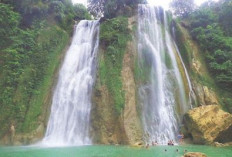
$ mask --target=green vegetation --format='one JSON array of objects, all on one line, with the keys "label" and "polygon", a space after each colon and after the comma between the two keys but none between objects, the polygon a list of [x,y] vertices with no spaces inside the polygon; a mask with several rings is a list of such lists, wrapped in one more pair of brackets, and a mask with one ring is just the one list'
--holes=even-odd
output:
[{"label": "green vegetation", "polygon": [[[221,88],[220,93],[229,92],[232,90],[232,37],[230,33],[232,30],[232,24],[228,18],[232,16],[232,0],[227,0],[225,1],[221,1],[217,3],[212,3],[209,5],[203,5],[191,15],[190,20],[190,29],[192,37],[197,41],[201,49],[204,53],[203,55],[206,61],[206,63],[212,76],[214,76],[217,86]],[[232,110],[232,105],[231,101],[226,101],[231,98],[222,98],[225,99],[224,103],[228,110]]]},{"label": "green vegetation", "polygon": [[[230,92],[232,88],[232,38],[231,34],[232,30],[232,23],[229,19],[232,15],[232,0],[221,0],[217,2],[210,1],[204,4],[193,12],[187,16],[181,21],[182,25],[188,29],[191,33],[192,38],[196,41],[200,48],[201,54],[200,59],[203,58],[202,63],[206,63],[206,65],[214,81],[208,77],[197,76],[199,80],[204,84],[216,90],[220,98],[220,102],[226,110],[232,112],[232,107],[231,98],[232,96]],[[193,47],[187,41],[183,42],[183,34],[182,36],[181,31],[177,26],[177,42],[187,67],[189,67],[188,63],[191,59],[191,52],[190,47]],[[193,71],[192,76],[196,76]]]},{"label": "green vegetation", "polygon": [[103,57],[100,61],[99,66],[99,70],[101,83],[106,85],[111,95],[117,112],[120,113],[121,111],[124,107],[125,100],[124,99],[124,93],[122,89],[122,82],[121,73],[124,53],[126,48],[127,42],[130,38],[130,36],[128,28],[128,19],[124,17],[116,17],[118,18],[109,19],[102,23],[101,28],[100,39],[100,43],[105,46],[104,47],[105,51],[104,52]]},{"label": "green vegetation", "polygon": [[104,16],[104,18],[112,18],[116,17],[120,15],[127,16],[131,16],[132,14],[132,8],[136,7],[138,3],[139,4],[146,3],[146,0],[88,0],[89,2],[88,9],[93,15],[97,17],[97,18],[102,17],[103,14]]},{"label": "green vegetation", "polygon": [[174,11],[174,14],[178,16],[183,18],[188,17],[189,13],[190,15],[194,9],[194,0],[172,0],[171,4],[170,5]]},{"label": "green vegetation", "polygon": [[29,0],[1,0],[0,3],[0,57],[0,118],[1,127],[0,132],[0,137],[4,136],[9,130],[10,123],[14,123],[16,127],[16,132],[30,132],[38,126],[39,120],[43,110],[44,104],[46,103],[49,92],[52,87],[54,74],[59,65],[62,52],[68,43],[70,35],[73,29],[74,20],[79,20],[90,17],[86,9],[83,5],[75,5],[73,6],[70,0],[55,1]]}]

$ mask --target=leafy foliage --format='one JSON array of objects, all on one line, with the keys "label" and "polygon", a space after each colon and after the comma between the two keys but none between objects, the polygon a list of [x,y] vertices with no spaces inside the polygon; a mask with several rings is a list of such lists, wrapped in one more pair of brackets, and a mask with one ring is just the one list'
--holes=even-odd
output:
[{"label": "leafy foliage", "polygon": [[172,0],[171,4],[170,4],[174,11],[174,13],[176,16],[183,17],[183,18],[188,16],[192,11],[193,13],[194,7],[195,9],[194,0]]},{"label": "leafy foliage", "polygon": [[122,89],[122,81],[121,74],[123,58],[124,55],[127,42],[130,38],[128,27],[128,19],[124,17],[118,17],[106,21],[101,25],[100,42],[102,42],[105,47],[105,50],[104,55],[102,60],[100,60],[99,70],[101,83],[106,85],[111,95],[117,112],[120,113],[124,107],[125,100],[124,99],[124,93]]},{"label": "leafy foliage", "polygon": [[[191,25],[190,29],[192,37],[198,42],[200,46],[204,53],[205,58],[209,69],[217,84],[222,89],[228,91],[228,92],[232,90],[232,35],[231,37],[232,25],[231,20],[228,19],[232,16],[231,8],[232,9],[232,0],[222,0],[217,3],[211,3],[207,5],[205,4],[193,13],[191,17]],[[227,104],[228,106],[228,101],[225,101]],[[227,98],[224,100],[228,100]]]},{"label": "leafy foliage", "polygon": [[96,17],[99,18],[103,16],[107,18],[112,18],[117,16],[120,11],[125,10],[127,10],[127,11],[123,13],[126,14],[128,11],[128,7],[132,7],[140,3],[146,3],[146,0],[88,0],[89,4],[88,6],[88,10]]},{"label": "leafy foliage", "polygon": [[12,36],[16,34],[18,32],[18,28],[20,17],[18,13],[14,12],[12,8],[8,5],[0,4],[0,37],[1,41],[0,44],[0,48],[2,48],[6,47],[11,43],[13,42]]},{"label": "leafy foliage", "polygon": [[232,1],[230,0],[225,0],[221,7],[220,6],[219,18],[219,22],[220,24],[223,28],[226,34],[230,35],[231,37],[232,35],[232,19],[231,21],[232,13]]},{"label": "leafy foliage", "polygon": [[[191,25],[191,33],[194,39],[198,41],[202,49],[206,52],[205,56],[207,60],[208,66],[212,74],[215,75],[215,79],[218,84],[223,87],[228,89],[232,89],[232,74],[231,67],[232,57],[231,59],[232,51],[232,38],[230,37],[225,36],[225,32],[227,31],[220,26],[219,19],[217,15],[221,16],[221,10],[219,13],[214,11],[214,8],[211,8],[207,6],[205,6],[194,12],[192,16]],[[224,9],[225,5],[223,2],[222,9],[223,7]]]}]

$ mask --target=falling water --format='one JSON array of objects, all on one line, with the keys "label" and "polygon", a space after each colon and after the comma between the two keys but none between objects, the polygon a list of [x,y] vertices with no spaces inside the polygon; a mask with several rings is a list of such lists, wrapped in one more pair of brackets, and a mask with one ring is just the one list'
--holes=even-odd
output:
[{"label": "falling water", "polygon": [[177,59],[178,56],[175,44],[170,35],[169,30],[166,13],[162,9],[145,5],[139,5],[139,23],[138,32],[139,36],[138,51],[138,57],[140,70],[146,73],[147,78],[144,80],[139,89],[139,96],[142,108],[142,121],[144,128],[144,137],[146,142],[156,141],[165,144],[170,140],[176,141],[176,137],[178,133],[182,115],[187,112],[190,107],[186,90],[184,84],[184,79],[181,74]]},{"label": "falling water", "polygon": [[[176,44],[175,42],[174,44],[175,48],[177,52],[179,58],[180,58],[182,66],[184,69],[185,75],[187,80],[188,86],[190,92],[189,93],[189,103],[191,108],[193,108],[194,105],[195,107],[197,103],[196,96],[193,90],[189,75],[184,63],[180,53],[179,49]],[[172,33],[175,39],[175,28],[176,27],[172,26]]]},{"label": "falling water", "polygon": [[90,115],[91,103],[91,99],[92,89],[95,78],[96,64],[96,60],[99,38],[98,36],[99,32],[99,25],[98,21],[91,21],[83,20],[76,26],[74,35],[72,43],[67,53],[62,67],[59,73],[59,77],[57,86],[54,92],[52,105],[50,118],[48,124],[47,131],[42,143],[46,145],[52,146],[67,145],[78,145],[91,144],[91,140],[89,136]]}]

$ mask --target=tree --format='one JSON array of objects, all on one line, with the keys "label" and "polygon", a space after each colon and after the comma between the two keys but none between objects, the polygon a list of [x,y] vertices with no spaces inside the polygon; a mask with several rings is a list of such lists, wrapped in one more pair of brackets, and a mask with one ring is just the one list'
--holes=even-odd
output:
[{"label": "tree", "polygon": [[226,0],[222,5],[221,9],[219,13],[219,21],[223,28],[226,33],[226,34],[231,35],[232,35],[232,19],[231,21],[232,13],[232,0]]},{"label": "tree", "polygon": [[103,16],[104,5],[106,0],[88,0],[88,9],[91,13],[92,14],[97,18],[99,18]]},{"label": "tree", "polygon": [[20,18],[19,14],[14,12],[12,7],[11,7],[8,5],[0,3],[0,37],[1,41],[0,44],[0,48],[2,49],[10,45],[12,41],[12,36],[13,36],[17,33],[18,29],[19,22]]},{"label": "tree", "polygon": [[192,11],[193,13],[193,11],[195,7],[194,0],[172,0],[171,4],[170,5],[173,10],[175,15],[183,18],[187,17]]},{"label": "tree", "polygon": [[86,19],[91,19],[91,18],[85,6],[81,4],[75,4],[74,6],[75,18],[74,16],[75,20]]},{"label": "tree", "polygon": [[123,9],[124,7],[128,6],[132,7],[140,3],[146,3],[146,0],[88,0],[88,9],[95,17],[99,18],[103,16],[107,18],[112,18],[116,16],[119,10]]}]

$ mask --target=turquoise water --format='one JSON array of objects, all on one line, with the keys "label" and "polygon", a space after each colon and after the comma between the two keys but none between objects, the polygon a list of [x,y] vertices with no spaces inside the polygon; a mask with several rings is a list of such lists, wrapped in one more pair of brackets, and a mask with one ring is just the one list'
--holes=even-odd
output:
[{"label": "turquoise water", "polygon": [[[205,153],[209,157],[232,157],[232,147],[224,147],[220,148],[208,146],[191,145],[181,146],[159,146],[151,147],[148,149],[142,148],[138,148],[126,146],[105,146],[97,145],[95,146],[90,146],[68,147],[49,148],[39,147],[0,147],[0,157],[180,157],[184,154],[184,150],[187,150],[189,152],[201,152]],[[175,150],[178,149],[178,152]],[[167,150],[165,153],[165,149]]]}]

